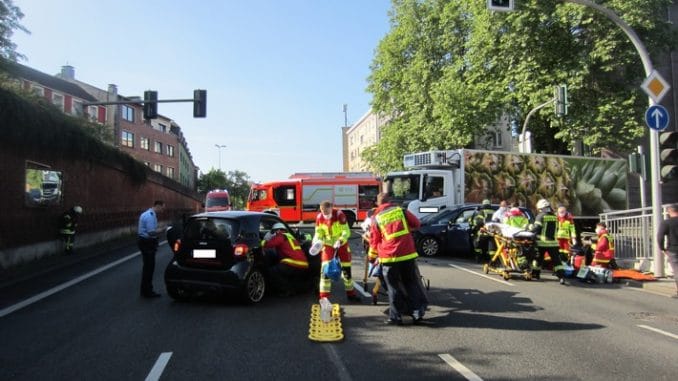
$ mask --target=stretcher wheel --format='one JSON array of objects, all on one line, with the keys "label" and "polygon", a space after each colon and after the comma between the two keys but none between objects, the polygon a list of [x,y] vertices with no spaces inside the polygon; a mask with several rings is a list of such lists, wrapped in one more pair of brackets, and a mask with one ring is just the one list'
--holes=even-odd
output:
[{"label": "stretcher wheel", "polygon": [[504,279],[508,281],[511,277],[510,273],[508,271],[504,271],[503,274],[502,273]]},{"label": "stretcher wheel", "polygon": [[483,264],[483,272],[486,274],[490,273],[489,272],[489,265],[487,264]]}]

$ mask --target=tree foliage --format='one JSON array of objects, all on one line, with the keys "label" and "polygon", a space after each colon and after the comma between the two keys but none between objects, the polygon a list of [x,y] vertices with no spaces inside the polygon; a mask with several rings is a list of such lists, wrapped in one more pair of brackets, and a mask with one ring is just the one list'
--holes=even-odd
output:
[{"label": "tree foliage", "polygon": [[198,193],[206,193],[214,189],[226,189],[229,193],[233,209],[240,210],[244,209],[249,193],[251,181],[249,177],[245,172],[237,170],[226,173],[221,170],[212,168],[209,172],[200,176],[198,180]]},{"label": "tree foliage", "polygon": [[16,44],[11,41],[11,38],[15,30],[20,30],[26,33],[30,33],[20,22],[24,15],[19,8],[13,4],[13,0],[0,0],[0,57],[14,61],[25,58],[25,57],[16,51]]},{"label": "tree foliage", "polygon": [[[486,0],[394,0],[390,11],[391,29],[377,47],[368,82],[368,89],[373,95],[373,111],[390,116],[391,121],[382,132],[382,140],[362,154],[378,173],[401,167],[403,153],[434,149],[451,149],[469,146],[503,115],[508,115],[521,125],[529,110],[553,98],[554,85],[568,84],[570,104],[568,116],[562,119],[555,117],[552,107],[546,107],[531,118],[529,127],[539,151],[564,153],[571,149],[574,141],[581,140],[595,153],[605,148],[621,152],[628,151],[646,131],[641,119],[648,100],[639,87],[645,74],[637,52],[622,30],[598,11],[564,1],[518,0],[515,12],[495,12],[486,10]],[[676,39],[667,22],[666,12],[671,0],[608,0],[599,2],[614,11],[636,31],[652,55],[670,50]]]}]

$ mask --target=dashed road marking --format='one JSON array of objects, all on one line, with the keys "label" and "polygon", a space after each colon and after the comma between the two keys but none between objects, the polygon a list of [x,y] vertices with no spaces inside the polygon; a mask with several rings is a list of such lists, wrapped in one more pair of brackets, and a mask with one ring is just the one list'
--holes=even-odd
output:
[{"label": "dashed road marking", "polygon": [[360,286],[357,282],[353,281],[353,285],[355,289],[359,291],[364,297],[368,298],[372,297],[372,294],[369,293],[364,290],[362,286]]},{"label": "dashed road marking", "polygon": [[323,344],[322,346],[325,351],[336,369],[336,374],[340,381],[351,381],[352,379],[348,370],[348,369],[341,359],[335,348],[334,344]]},{"label": "dashed road marking", "polygon": [[168,363],[173,353],[174,352],[165,352],[161,353],[153,367],[148,375],[145,380],[148,381],[158,381]]},{"label": "dashed road marking", "polygon": [[509,286],[513,287],[515,285],[511,283],[504,280],[497,279],[496,277],[493,277],[483,274],[477,272],[463,267],[452,264],[449,264],[449,266],[469,273],[478,276]]},{"label": "dashed road marking", "polygon": [[476,374],[465,366],[460,362],[450,355],[448,354],[439,354],[438,356],[468,380],[473,381],[481,381],[484,380]]},{"label": "dashed road marking", "polygon": [[652,331],[678,340],[678,335],[671,333],[652,327],[645,325],[637,325],[638,327]]}]

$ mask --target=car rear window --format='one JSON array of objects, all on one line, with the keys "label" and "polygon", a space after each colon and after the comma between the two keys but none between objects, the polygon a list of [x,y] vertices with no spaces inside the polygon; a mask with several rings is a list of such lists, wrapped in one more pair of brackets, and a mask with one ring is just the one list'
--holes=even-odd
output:
[{"label": "car rear window", "polygon": [[221,240],[230,239],[238,235],[240,227],[239,221],[231,219],[217,218],[197,218],[189,221],[184,231],[184,238],[190,240],[213,240],[211,239]]},{"label": "car rear window", "polygon": [[206,207],[223,207],[228,206],[230,205],[229,201],[229,197],[225,195],[221,196],[212,196],[207,198],[206,203]]}]

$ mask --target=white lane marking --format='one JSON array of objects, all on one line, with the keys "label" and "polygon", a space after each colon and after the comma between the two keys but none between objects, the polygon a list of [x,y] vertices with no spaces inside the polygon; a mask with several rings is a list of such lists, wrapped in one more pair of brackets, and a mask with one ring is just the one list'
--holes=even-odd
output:
[{"label": "white lane marking", "polygon": [[678,340],[678,335],[667,332],[656,328],[645,325],[637,325],[638,327],[652,331]]},{"label": "white lane marking", "polygon": [[331,344],[326,344],[322,346],[325,351],[330,359],[330,360],[335,367],[337,372],[336,373],[340,381],[351,381],[352,379],[349,372],[347,368],[342,361],[340,357],[336,351],[335,346]]},{"label": "white lane marking", "polygon": [[[140,252],[138,251],[134,253],[109,264],[83,275],[62,284],[40,293],[18,303],[1,310],[0,311],[0,317],[3,317],[23,308],[39,301],[89,278],[129,260],[140,254]],[[161,244],[166,242],[165,240]]]},{"label": "white lane marking", "polygon": [[153,367],[148,375],[145,380],[148,381],[155,381],[159,380],[160,376],[161,376],[173,353],[174,352],[165,352],[161,353]]},{"label": "white lane marking", "polygon": [[465,271],[471,274],[485,278],[502,284],[505,285],[513,287],[515,285],[502,279],[502,280],[498,279],[495,277],[491,277],[487,275],[483,274],[481,274],[472,270],[459,266],[453,264],[449,264],[449,266],[460,270]]},{"label": "white lane marking", "polygon": [[457,360],[448,354],[439,354],[438,356],[468,380],[473,381],[481,381],[484,380]]},{"label": "white lane marking", "polygon": [[365,297],[372,297],[372,295],[364,290],[357,282],[353,281],[353,285],[355,289],[356,289]]}]

